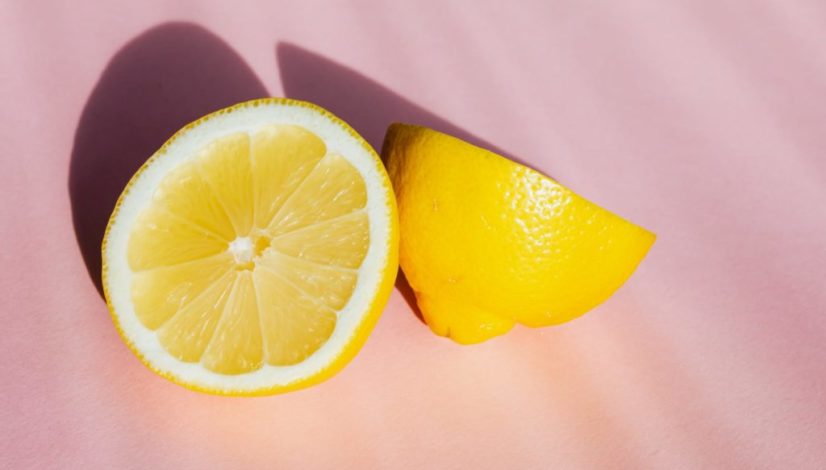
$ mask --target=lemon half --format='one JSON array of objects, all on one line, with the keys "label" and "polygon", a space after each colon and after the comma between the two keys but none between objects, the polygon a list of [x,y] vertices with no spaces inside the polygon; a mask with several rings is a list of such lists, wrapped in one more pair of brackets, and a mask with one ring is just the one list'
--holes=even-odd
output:
[{"label": "lemon half", "polygon": [[654,242],[654,234],[590,202],[538,172],[456,138],[424,127],[394,123],[388,130],[382,151],[397,197],[400,221],[400,264],[415,294],[424,319],[435,333],[462,343],[477,343],[507,332],[517,323],[533,327],[557,324],[576,318],[605,300],[628,279]]},{"label": "lemon half", "polygon": [[398,225],[394,196],[387,176],[375,151],[353,129],[327,111],[307,102],[273,98],[242,103],[206,116],[179,131],[137,171],[121,195],[108,224],[102,247],[104,292],[115,325],[128,345],[151,370],[187,388],[218,394],[253,395],[286,391],[321,382],[343,367],[360,349],[389,297],[397,271]]}]

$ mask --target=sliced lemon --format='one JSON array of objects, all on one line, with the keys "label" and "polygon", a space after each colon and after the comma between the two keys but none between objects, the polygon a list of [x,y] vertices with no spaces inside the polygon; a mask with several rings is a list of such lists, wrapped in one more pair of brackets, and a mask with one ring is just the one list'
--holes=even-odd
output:
[{"label": "sliced lemon", "polygon": [[306,102],[273,98],[247,102],[213,113],[183,128],[140,168],[124,190],[110,219],[102,246],[104,291],[115,325],[127,344],[151,370],[188,388],[217,394],[250,395],[282,392],[321,382],[343,367],[360,349],[390,295],[397,269],[398,228],[395,201],[389,180],[374,150],[349,126],[324,109]]},{"label": "sliced lemon", "polygon": [[395,124],[389,128],[382,151],[396,192],[400,221],[400,264],[415,294],[424,319],[434,332],[462,343],[476,343],[507,332],[517,323],[534,327],[556,324],[578,317],[605,300],[628,279],[655,240],[655,235],[588,201],[540,173],[458,139],[424,127]]}]

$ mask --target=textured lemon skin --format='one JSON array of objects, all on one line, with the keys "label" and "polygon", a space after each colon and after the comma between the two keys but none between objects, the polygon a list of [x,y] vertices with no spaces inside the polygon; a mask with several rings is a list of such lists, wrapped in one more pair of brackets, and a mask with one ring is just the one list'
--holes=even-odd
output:
[{"label": "textured lemon skin", "polygon": [[262,396],[288,392],[312,386],[328,379],[345,367],[358,353],[376,324],[388,300],[394,286],[398,267],[399,228],[397,207],[389,179],[382,179],[383,192],[391,196],[386,198],[390,233],[386,245],[386,261],[381,273],[381,282],[377,288],[366,312],[354,332],[345,349],[332,361],[312,375],[308,375],[284,385],[279,385],[252,390],[238,390],[230,388],[208,388],[181,379],[175,375],[159,369],[152,364],[126,335],[121,325],[111,299],[108,277],[107,246],[110,231],[117,218],[122,202],[140,176],[156,159],[161,158],[172,143],[187,132],[218,116],[248,107],[275,105],[286,105],[307,107],[325,116],[339,125],[356,139],[368,153],[374,157],[378,168],[382,168],[381,161],[373,148],[353,129],[345,122],[325,109],[312,103],[293,99],[272,97],[247,101],[216,111],[188,124],[178,131],[136,171],[119,196],[106,227],[101,247],[102,261],[102,283],[108,310],[119,336],[147,368],[170,381],[193,391],[217,395],[232,396]]},{"label": "textured lemon skin", "polygon": [[426,128],[394,123],[388,130],[382,152],[396,194],[400,220],[400,264],[414,292],[426,322],[435,333],[465,344],[480,342],[506,332],[516,323],[537,327],[561,323],[580,316],[605,300],[627,280],[654,242],[655,235],[593,204],[540,173],[458,139]]}]

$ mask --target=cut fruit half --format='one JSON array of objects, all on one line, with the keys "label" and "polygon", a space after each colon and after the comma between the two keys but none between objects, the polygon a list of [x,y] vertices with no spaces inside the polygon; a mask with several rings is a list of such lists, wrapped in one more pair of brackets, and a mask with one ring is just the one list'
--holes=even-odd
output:
[{"label": "cut fruit half", "polygon": [[115,324],[127,344],[151,370],[188,388],[217,394],[250,395],[283,392],[320,382],[342,368],[361,347],[387,301],[397,270],[398,225],[394,194],[376,152],[349,126],[319,106],[295,100],[273,98],[242,103],[209,115],[183,128],[140,168],[124,190],[109,221],[102,248],[104,292]]}]

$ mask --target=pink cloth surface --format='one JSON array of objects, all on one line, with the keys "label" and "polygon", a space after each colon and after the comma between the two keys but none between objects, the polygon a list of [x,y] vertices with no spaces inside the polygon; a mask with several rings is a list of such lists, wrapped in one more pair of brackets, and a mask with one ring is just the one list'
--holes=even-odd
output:
[{"label": "pink cloth surface", "polygon": [[[826,468],[826,39],[826,4],[818,1],[757,0],[452,2],[282,1],[50,2],[0,2],[0,159],[0,358],[0,468],[456,468]],[[429,333],[397,290],[363,350],[345,370],[321,386],[285,395],[247,399],[201,395],[179,387],[149,372],[120,341],[96,287],[97,249],[106,215],[131,172],[175,129],[195,117],[232,102],[269,94],[314,100],[349,121],[376,146],[393,119],[430,125],[497,149],[547,173],[592,200],[658,233],[658,242],[631,280],[610,300],[582,318],[558,327],[535,330],[521,327],[482,345],[462,347]]]}]

